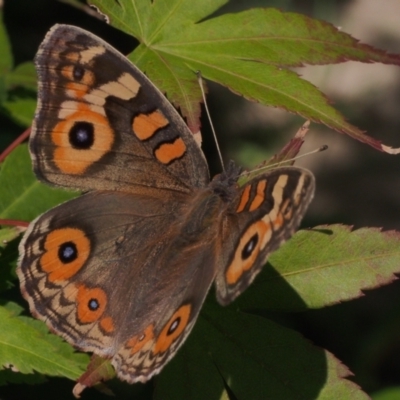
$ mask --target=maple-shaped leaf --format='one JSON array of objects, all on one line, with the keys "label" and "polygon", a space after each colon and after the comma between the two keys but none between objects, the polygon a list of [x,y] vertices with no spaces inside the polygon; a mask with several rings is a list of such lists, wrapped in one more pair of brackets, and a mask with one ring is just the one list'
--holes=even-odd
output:
[{"label": "maple-shaped leaf", "polygon": [[88,355],[75,353],[72,347],[55,335],[48,333],[48,329],[43,322],[37,321],[27,317],[19,316],[21,310],[18,306],[12,303],[8,303],[0,306],[0,318],[1,322],[0,337],[0,369],[9,368],[16,372],[27,374],[31,374],[35,371],[48,375],[55,376],[65,376],[75,380],[82,372],[88,360]]},{"label": "maple-shaped leaf", "polygon": [[363,228],[352,231],[351,227],[339,225],[318,226],[309,230],[300,230],[276,252],[271,255],[268,262],[253,284],[253,290],[244,292],[238,299],[236,306],[243,308],[260,308],[291,311],[296,310],[322,307],[362,296],[362,290],[374,288],[390,283],[397,279],[395,274],[400,272],[400,233],[395,231],[384,232],[376,228]]},{"label": "maple-shaped leaf", "polygon": [[298,333],[260,316],[237,311],[235,307],[221,308],[210,296],[189,338],[177,355],[165,368],[156,381],[154,399],[161,400],[245,399],[298,399],[367,400],[368,396],[353,383],[345,378],[351,374],[349,370],[327,351],[314,346]]},{"label": "maple-shaped leaf", "polygon": [[93,0],[90,2],[106,15],[112,25],[136,37],[141,43],[129,57],[166,94],[176,107],[180,108],[193,132],[198,131],[200,110],[199,105],[201,95],[195,72],[200,71],[205,78],[223,85],[235,92],[263,104],[282,108],[303,116],[307,119],[325,124],[339,132],[344,133],[379,150],[394,154],[400,151],[383,145],[346,121],[343,116],[330,105],[326,97],[314,86],[289,69],[307,64],[318,65],[352,60],[370,63],[375,62],[400,65],[400,55],[390,54],[361,43],[332,25],[300,14],[285,12],[271,8],[256,8],[233,14],[225,14],[214,17],[209,16],[227,2],[226,0],[205,0],[201,1],[183,0]]}]

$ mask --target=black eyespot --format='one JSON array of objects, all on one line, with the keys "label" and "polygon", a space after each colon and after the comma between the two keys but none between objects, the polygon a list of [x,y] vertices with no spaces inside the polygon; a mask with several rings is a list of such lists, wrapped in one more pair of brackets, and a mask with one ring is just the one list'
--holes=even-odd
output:
[{"label": "black eyespot", "polygon": [[181,321],[181,318],[179,317],[175,319],[170,326],[168,330],[167,335],[169,335],[173,333],[178,327]]},{"label": "black eyespot", "polygon": [[246,244],[243,248],[242,250],[241,257],[242,255],[242,260],[246,260],[247,258],[251,256],[252,253],[256,247],[257,244],[259,239],[258,233],[255,233]]},{"label": "black eyespot", "polygon": [[73,71],[73,76],[75,80],[79,81],[83,78],[85,71],[83,67],[79,66],[74,66]]},{"label": "black eyespot", "polygon": [[98,300],[96,299],[90,299],[88,303],[88,308],[92,311],[96,311],[99,307],[100,306]]},{"label": "black eyespot", "polygon": [[70,241],[62,244],[60,246],[58,250],[58,257],[61,262],[65,264],[71,263],[72,262],[77,259],[78,255],[78,253],[77,248],[75,243]]},{"label": "black eyespot", "polygon": [[80,121],[75,123],[71,129],[69,133],[69,140],[73,148],[85,150],[91,148],[94,142],[94,128],[92,124],[87,122]]}]

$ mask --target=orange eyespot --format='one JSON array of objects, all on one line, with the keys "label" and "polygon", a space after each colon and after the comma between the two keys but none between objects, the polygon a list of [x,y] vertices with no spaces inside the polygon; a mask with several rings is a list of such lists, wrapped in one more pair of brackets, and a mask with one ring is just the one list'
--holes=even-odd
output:
[{"label": "orange eyespot", "polygon": [[46,237],[44,245],[45,251],[40,259],[40,266],[42,270],[48,274],[48,280],[52,282],[64,281],[69,279],[77,273],[85,264],[89,256],[91,248],[91,243],[83,231],[76,228],[63,228],[51,231]]},{"label": "orange eyespot", "polygon": [[114,132],[110,125],[106,117],[90,109],[82,103],[77,103],[77,110],[69,115],[55,126],[51,134],[52,141],[56,147],[54,151],[54,162],[60,171],[68,174],[79,175],[85,172],[87,168],[111,150],[114,140]]},{"label": "orange eyespot", "polygon": [[153,351],[154,354],[162,353],[166,351],[177,338],[182,334],[186,327],[190,319],[191,307],[189,303],[180,307],[173,315],[164,327],[157,339],[157,341]]},{"label": "orange eyespot", "polygon": [[250,269],[254,264],[260,251],[264,248],[272,233],[270,225],[261,220],[259,220],[248,227],[240,239],[237,247],[235,251],[234,257],[231,263],[226,270],[225,274],[228,284],[232,285],[236,283],[244,273]]},{"label": "orange eyespot", "polygon": [[[89,288],[84,285],[78,285],[78,292],[76,301],[77,303],[77,315],[80,323],[92,323],[96,321],[101,317],[105,310],[107,303],[107,296],[103,289],[97,288]],[[105,320],[103,323],[106,328],[110,328],[111,326],[109,323],[113,321]]]}]

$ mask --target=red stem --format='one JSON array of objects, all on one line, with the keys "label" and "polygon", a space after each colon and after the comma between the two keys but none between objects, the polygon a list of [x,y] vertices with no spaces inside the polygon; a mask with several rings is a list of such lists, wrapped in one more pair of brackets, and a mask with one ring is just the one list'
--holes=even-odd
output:
[{"label": "red stem", "polygon": [[8,146],[0,155],[0,163],[4,161],[4,160],[7,156],[10,153],[21,143],[26,139],[29,137],[31,131],[31,127],[29,127]]}]

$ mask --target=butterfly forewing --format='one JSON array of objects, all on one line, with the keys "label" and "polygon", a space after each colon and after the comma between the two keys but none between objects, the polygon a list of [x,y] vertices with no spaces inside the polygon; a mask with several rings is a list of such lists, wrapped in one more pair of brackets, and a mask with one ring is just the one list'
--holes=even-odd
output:
[{"label": "butterfly forewing", "polygon": [[49,32],[41,45],[36,57],[39,85],[38,105],[32,131],[30,146],[36,174],[41,179],[54,184],[86,190],[100,189],[136,192],[144,189],[166,188],[187,192],[193,187],[203,187],[209,182],[208,169],[202,152],[183,120],[158,89],[149,81],[147,77],[115,49],[97,37],[79,28],[65,25],[56,25]]}]

